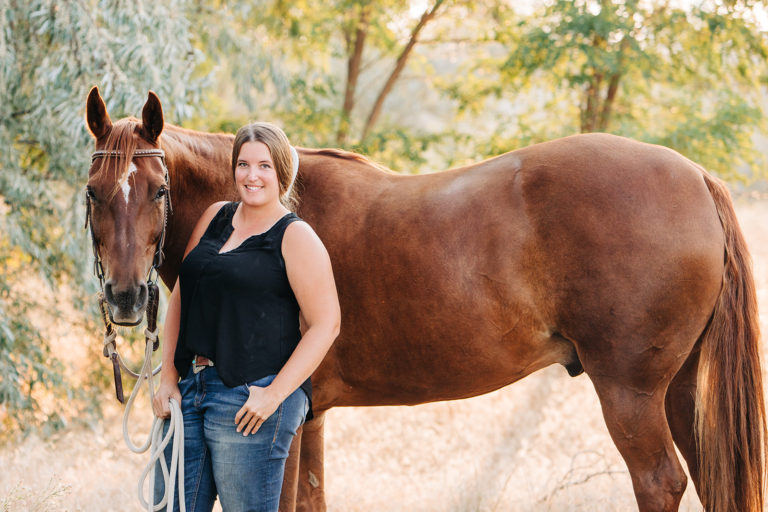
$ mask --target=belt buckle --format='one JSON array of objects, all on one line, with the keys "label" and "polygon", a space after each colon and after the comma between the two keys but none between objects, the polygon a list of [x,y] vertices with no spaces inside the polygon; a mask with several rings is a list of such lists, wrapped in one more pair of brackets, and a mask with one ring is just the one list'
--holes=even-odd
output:
[{"label": "belt buckle", "polygon": [[206,363],[198,364],[197,361],[197,357],[196,355],[193,361],[193,373],[196,374],[208,367],[213,366],[213,362],[206,358]]}]

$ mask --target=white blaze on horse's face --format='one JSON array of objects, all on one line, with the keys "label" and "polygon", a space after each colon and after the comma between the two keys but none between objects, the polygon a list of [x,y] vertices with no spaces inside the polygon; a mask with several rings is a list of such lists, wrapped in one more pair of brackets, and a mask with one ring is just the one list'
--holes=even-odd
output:
[{"label": "white blaze on horse's face", "polygon": [[129,197],[131,189],[131,186],[129,182],[129,177],[137,171],[136,165],[132,162],[130,162],[128,169],[122,181],[120,186],[125,200],[126,208],[129,202]]}]

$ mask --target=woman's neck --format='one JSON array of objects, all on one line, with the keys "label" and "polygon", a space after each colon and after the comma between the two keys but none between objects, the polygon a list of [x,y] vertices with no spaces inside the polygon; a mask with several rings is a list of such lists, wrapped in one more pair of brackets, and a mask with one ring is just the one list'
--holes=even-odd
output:
[{"label": "woman's neck", "polygon": [[260,233],[267,230],[278,220],[290,211],[280,203],[273,203],[257,206],[250,206],[241,202],[236,212],[236,219],[234,219],[236,226],[246,230]]}]

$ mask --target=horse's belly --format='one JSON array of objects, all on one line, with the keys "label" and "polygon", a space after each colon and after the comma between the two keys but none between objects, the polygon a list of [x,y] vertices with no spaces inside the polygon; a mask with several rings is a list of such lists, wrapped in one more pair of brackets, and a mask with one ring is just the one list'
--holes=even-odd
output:
[{"label": "horse's belly", "polygon": [[[393,317],[386,326],[374,315],[359,323],[349,315],[345,321],[352,327],[339,337],[314,377],[317,407],[360,405],[408,405],[443,400],[466,398],[498,389],[551,364],[572,362],[575,356],[574,348],[569,342],[551,331],[534,315],[527,311],[514,314],[510,308],[497,304],[495,309],[510,315],[504,318],[487,307],[471,313],[462,313],[447,305],[443,314],[416,318],[414,313]],[[367,329],[357,329],[357,325],[366,325]]]}]

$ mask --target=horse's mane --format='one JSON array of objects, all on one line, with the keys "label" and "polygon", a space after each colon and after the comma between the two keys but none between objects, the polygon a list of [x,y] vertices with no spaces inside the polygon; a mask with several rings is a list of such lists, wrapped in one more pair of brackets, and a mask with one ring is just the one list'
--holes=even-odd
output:
[{"label": "horse's mane", "polygon": [[215,149],[223,144],[227,146],[227,158],[229,158],[234,137],[232,134],[203,132],[187,129],[171,124],[166,124],[160,137],[161,145],[167,150],[173,152],[184,151],[186,152],[190,151],[204,158],[209,158],[220,153]]},{"label": "horse's mane", "polygon": [[110,150],[112,150],[120,152],[120,156],[101,157],[97,159],[98,163],[95,173],[103,173],[112,172],[115,184],[109,195],[110,198],[114,196],[120,188],[122,182],[126,175],[134,153],[137,147],[137,142],[134,136],[135,130],[141,123],[135,118],[129,117],[118,121],[113,124],[104,146]]},{"label": "horse's mane", "polygon": [[319,149],[301,148],[302,152],[315,155],[328,156],[340,159],[359,162],[382,171],[389,173],[398,174],[392,170],[383,165],[376,162],[360,154],[344,150],[332,148],[323,148]]}]

